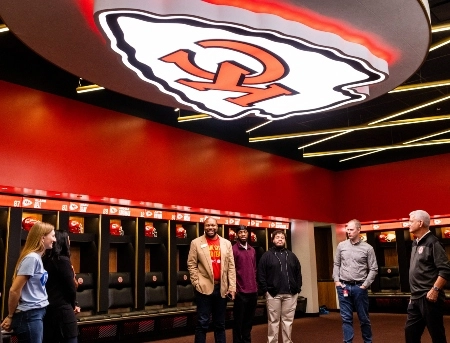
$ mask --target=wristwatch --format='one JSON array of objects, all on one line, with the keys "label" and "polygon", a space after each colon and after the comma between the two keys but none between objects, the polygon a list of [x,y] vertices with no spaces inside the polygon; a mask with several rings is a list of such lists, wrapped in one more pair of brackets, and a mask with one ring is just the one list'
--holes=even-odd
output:
[{"label": "wristwatch", "polygon": [[433,285],[432,289],[438,292],[441,290],[437,287]]}]

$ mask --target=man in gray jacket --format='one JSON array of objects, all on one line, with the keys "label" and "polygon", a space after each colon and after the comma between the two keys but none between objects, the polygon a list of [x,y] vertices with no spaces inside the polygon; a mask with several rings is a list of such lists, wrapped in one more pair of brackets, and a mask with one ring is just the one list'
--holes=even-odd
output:
[{"label": "man in gray jacket", "polygon": [[410,262],[409,279],[411,293],[411,297],[407,310],[407,319],[405,327],[405,338],[407,343],[420,343],[422,335],[426,326],[434,343],[447,343],[446,338],[443,320],[443,312],[445,297],[443,289],[447,281],[450,277],[450,264],[445,250],[435,235],[433,235],[429,229],[430,221],[430,217],[428,213],[422,210],[417,210],[410,213],[409,230],[415,237],[413,243]]},{"label": "man in gray jacket", "polygon": [[353,322],[353,310],[357,312],[364,343],[372,343],[372,334],[371,325],[369,317],[369,306],[368,289],[375,278],[378,271],[378,267],[374,250],[371,246],[360,238],[361,224],[358,220],[354,219],[347,223],[346,230],[348,239],[339,243],[336,252],[333,271],[333,277],[338,295],[340,310],[343,326],[344,343],[351,343],[354,337]]}]

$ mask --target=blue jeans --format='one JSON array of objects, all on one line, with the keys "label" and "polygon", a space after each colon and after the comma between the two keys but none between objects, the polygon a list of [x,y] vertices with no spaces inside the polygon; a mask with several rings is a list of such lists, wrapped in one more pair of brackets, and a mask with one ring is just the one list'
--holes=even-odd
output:
[{"label": "blue jeans", "polygon": [[18,312],[14,314],[12,322],[12,329],[17,337],[19,343],[43,343],[43,319],[46,312],[46,308],[40,308],[38,309],[33,309],[31,310]]},{"label": "blue jeans", "polygon": [[340,306],[340,314],[341,314],[344,339],[344,343],[352,343],[354,337],[353,320],[353,312],[356,311],[360,324],[362,336],[364,343],[372,343],[372,334],[371,325],[369,317],[369,301],[367,289],[361,289],[359,285],[350,285],[346,284],[345,288],[348,292],[348,296],[344,298],[343,291],[344,287],[336,287]]},{"label": "blue jeans", "polygon": [[206,343],[206,336],[209,326],[210,317],[212,314],[212,319],[214,327],[214,333],[215,343],[226,343],[225,326],[225,318],[227,298],[222,298],[220,294],[220,284],[214,286],[214,290],[212,294],[208,295],[203,294],[195,290],[197,309],[197,315],[198,319],[195,331],[195,343]]}]

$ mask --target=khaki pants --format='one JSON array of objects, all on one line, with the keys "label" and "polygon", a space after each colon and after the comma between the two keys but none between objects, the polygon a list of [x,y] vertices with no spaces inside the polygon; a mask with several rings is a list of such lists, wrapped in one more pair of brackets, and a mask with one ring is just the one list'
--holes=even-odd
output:
[{"label": "khaki pants", "polygon": [[297,302],[298,294],[293,295],[289,294],[279,294],[273,297],[268,293],[266,295],[266,301],[268,321],[268,343],[277,343],[278,339],[280,322],[281,319],[282,333],[282,343],[292,343],[291,336],[292,328]]}]

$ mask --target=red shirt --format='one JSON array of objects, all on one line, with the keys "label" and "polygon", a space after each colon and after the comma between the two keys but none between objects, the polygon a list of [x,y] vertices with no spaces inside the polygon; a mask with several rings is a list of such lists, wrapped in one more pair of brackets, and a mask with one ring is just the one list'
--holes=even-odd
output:
[{"label": "red shirt", "polygon": [[215,281],[220,281],[221,259],[220,241],[218,237],[217,238],[213,240],[206,237],[206,240],[208,244],[211,259],[214,278]]}]

